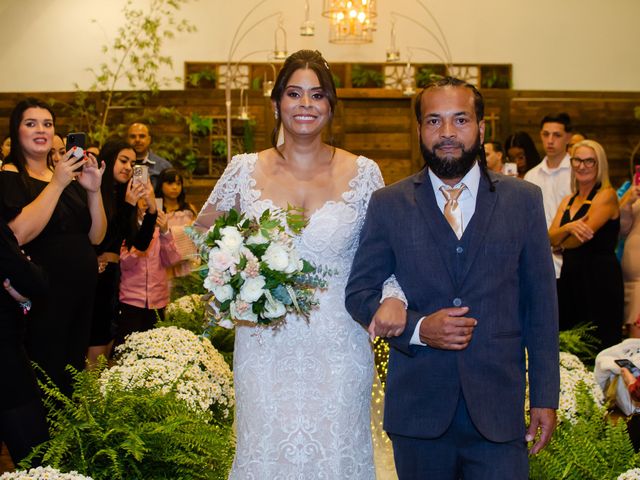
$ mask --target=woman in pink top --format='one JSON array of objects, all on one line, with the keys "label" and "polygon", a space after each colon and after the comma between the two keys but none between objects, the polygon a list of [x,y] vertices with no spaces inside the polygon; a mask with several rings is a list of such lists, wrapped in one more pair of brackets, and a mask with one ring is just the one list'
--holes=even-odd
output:
[{"label": "woman in pink top", "polygon": [[[120,305],[116,328],[115,345],[122,343],[127,335],[135,331],[145,331],[153,328],[158,318],[164,319],[164,309],[169,301],[169,285],[167,277],[167,269],[178,263],[181,258],[169,228],[167,215],[159,209],[154,235],[149,246],[145,251],[141,251],[132,246],[123,245],[120,254],[120,263],[121,275],[119,295]],[[146,202],[142,198],[138,205],[139,212],[146,212]]]}]

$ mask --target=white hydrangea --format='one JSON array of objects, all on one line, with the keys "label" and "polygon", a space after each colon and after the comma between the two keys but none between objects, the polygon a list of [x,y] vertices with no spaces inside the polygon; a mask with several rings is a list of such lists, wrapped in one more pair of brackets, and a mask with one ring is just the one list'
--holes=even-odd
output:
[{"label": "white hydrangea", "polygon": [[75,471],[64,473],[60,472],[60,471],[49,466],[44,467],[40,466],[26,471],[7,472],[0,475],[0,480],[92,480],[91,477],[84,476]]},{"label": "white hydrangea", "polygon": [[176,395],[187,402],[193,408],[199,408],[206,411],[215,404],[221,408],[225,417],[229,415],[234,403],[234,396],[231,371],[221,355],[208,340],[199,337],[187,330],[172,326],[153,329],[145,332],[137,332],[128,336],[124,344],[116,347],[116,364],[102,373],[101,380],[104,392],[116,377],[125,388],[146,387],[156,387],[167,393],[175,385]]},{"label": "white hydrangea", "polygon": [[621,474],[617,477],[617,480],[640,480],[640,468],[633,468]]}]

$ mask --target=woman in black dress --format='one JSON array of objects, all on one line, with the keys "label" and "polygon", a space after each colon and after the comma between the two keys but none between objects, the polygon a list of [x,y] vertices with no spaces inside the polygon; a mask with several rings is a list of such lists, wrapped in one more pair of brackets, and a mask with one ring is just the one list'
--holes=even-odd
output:
[{"label": "woman in black dress", "polygon": [[569,329],[581,323],[589,322],[597,327],[596,335],[601,341],[601,347],[605,348],[620,342],[623,313],[624,292],[621,269],[615,253],[620,225],[620,216],[617,196],[609,181],[607,157],[601,145],[594,141],[586,140],[575,144],[571,160],[573,189],[575,193],[564,198],[548,231],[552,246],[563,251],[563,263],[558,288],[560,330]]},{"label": "woman in black dress", "polygon": [[31,318],[28,323],[25,344],[30,358],[42,367],[65,394],[71,392],[71,377],[65,369],[68,363],[78,370],[84,368],[89,338],[98,266],[93,245],[102,241],[106,230],[106,220],[100,190],[101,179],[104,168],[100,169],[95,158],[91,155],[75,158],[71,149],[53,169],[46,163],[54,133],[54,115],[48,104],[36,99],[26,99],[17,104],[10,117],[11,152],[0,173],[0,213],[5,218],[12,218],[9,224],[19,243],[35,263],[43,268],[48,278],[48,293],[44,299],[33,303]]},{"label": "woman in black dress", "polygon": [[[99,270],[91,332],[90,345],[87,356],[89,365],[93,365],[100,354],[109,357],[114,336],[112,327],[117,313],[120,272],[119,267],[119,256],[122,243],[126,241],[137,249],[143,251],[147,249],[153,236],[157,215],[153,189],[150,181],[146,186],[140,183],[135,183],[131,181],[136,155],[132,147],[124,141],[109,141],[102,148],[98,159],[105,163],[105,172],[102,180],[101,191],[108,221],[107,232],[103,240],[96,248],[98,258]],[[139,227],[137,225],[137,201],[144,196],[149,207]]]},{"label": "woman in black dress", "polygon": [[0,282],[5,282],[5,288],[0,287],[0,362],[4,392],[0,397],[0,437],[6,444],[15,465],[29,454],[32,448],[48,439],[48,433],[45,410],[40,397],[35,375],[23,343],[27,325],[31,320],[28,307],[29,303],[23,295],[35,300],[42,296],[46,290],[46,281],[42,270],[29,260],[20,250],[16,239],[4,220],[0,220]]}]

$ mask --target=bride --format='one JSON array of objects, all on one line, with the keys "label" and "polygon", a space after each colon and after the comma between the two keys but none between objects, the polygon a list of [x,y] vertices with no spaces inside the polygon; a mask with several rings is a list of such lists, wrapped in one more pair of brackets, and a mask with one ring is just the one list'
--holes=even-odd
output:
[{"label": "bride", "polygon": [[[344,291],[368,202],[372,192],[384,185],[377,163],[322,142],[322,132],[330,126],[337,100],[335,87],[328,64],[318,51],[302,50],[291,55],[285,62],[276,80],[271,96],[277,124],[272,135],[273,148],[256,153],[235,156],[216,185],[196,221],[196,226],[209,228],[220,213],[235,208],[251,216],[258,216],[266,209],[281,211],[291,205],[304,208],[309,223],[295,241],[301,255],[315,265],[333,269],[327,288],[318,294],[319,307],[311,313],[309,322],[291,315],[279,329],[237,326],[234,352],[237,446],[230,479],[374,479],[376,475],[373,459],[370,420],[371,391],[374,374],[373,356],[368,333],[347,314],[344,305]],[[376,315],[403,318],[405,314],[401,291],[392,277],[387,286],[387,297]],[[280,127],[284,134],[284,143],[277,145]]]}]

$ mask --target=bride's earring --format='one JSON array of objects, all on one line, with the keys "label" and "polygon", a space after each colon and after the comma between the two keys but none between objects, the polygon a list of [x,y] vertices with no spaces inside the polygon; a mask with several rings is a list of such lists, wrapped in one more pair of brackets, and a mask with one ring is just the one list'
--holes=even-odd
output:
[{"label": "bride's earring", "polygon": [[276,109],[274,112],[274,118],[277,120],[279,116],[278,112]]}]

